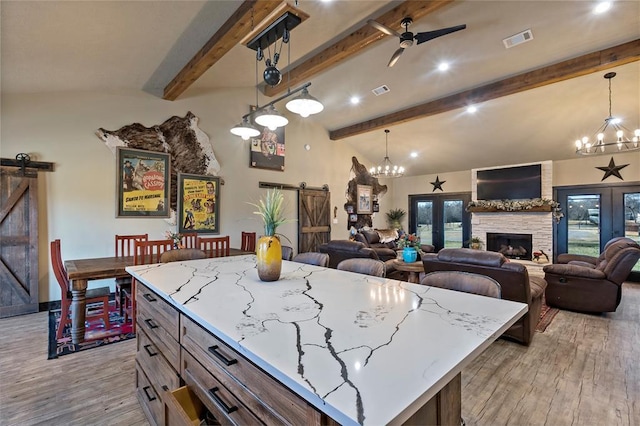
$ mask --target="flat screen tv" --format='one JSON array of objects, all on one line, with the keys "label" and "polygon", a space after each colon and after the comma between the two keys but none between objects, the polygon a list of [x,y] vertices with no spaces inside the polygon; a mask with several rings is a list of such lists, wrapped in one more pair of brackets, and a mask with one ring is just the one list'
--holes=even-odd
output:
[{"label": "flat screen tv", "polygon": [[521,166],[496,169],[480,170],[477,173],[477,199],[482,200],[532,199],[535,198],[541,198],[541,164]]}]

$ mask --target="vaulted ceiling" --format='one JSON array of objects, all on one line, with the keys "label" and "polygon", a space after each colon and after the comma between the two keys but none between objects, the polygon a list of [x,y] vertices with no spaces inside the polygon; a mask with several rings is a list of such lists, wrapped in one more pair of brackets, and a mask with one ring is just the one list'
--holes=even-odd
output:
[{"label": "vaulted ceiling", "polygon": [[[283,49],[279,67],[286,73],[281,88],[287,88],[287,69],[291,69],[292,88],[311,80],[310,92],[325,104],[324,112],[306,119],[322,124],[333,143],[346,143],[362,154],[364,162],[378,162],[384,155],[384,128],[389,128],[389,155],[393,161],[406,165],[409,176],[507,164],[574,158],[573,142],[577,137],[596,130],[608,113],[608,85],[602,77],[606,69],[619,73],[612,82],[614,115],[622,116],[628,128],[640,126],[640,1],[615,1],[609,13],[593,15],[594,1],[487,1],[397,2],[361,0],[343,1],[299,0],[297,7],[310,16],[291,32],[291,43]],[[238,42],[278,3],[260,0],[254,5],[237,1],[151,1],[137,2],[103,1],[72,2],[56,1],[1,1],[2,93],[137,89],[163,97],[185,99],[225,87],[255,87],[255,53]],[[407,13],[415,18],[410,30],[417,33],[465,23],[468,29],[408,48],[393,69],[386,65],[398,45],[397,38],[380,33],[365,23],[373,18],[400,32],[400,17]],[[533,40],[506,50],[501,40],[531,28]],[[385,84],[391,91],[376,97],[370,90]],[[441,60],[451,63],[448,73],[436,70]],[[268,95],[279,96],[278,89],[260,86]],[[466,113],[467,104],[479,107],[475,114]],[[353,95],[362,100],[355,107],[349,101]],[[261,94],[262,105],[270,98]]]}]

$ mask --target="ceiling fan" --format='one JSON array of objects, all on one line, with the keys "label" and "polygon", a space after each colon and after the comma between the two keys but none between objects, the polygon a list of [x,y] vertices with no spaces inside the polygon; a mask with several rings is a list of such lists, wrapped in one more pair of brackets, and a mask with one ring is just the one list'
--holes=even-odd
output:
[{"label": "ceiling fan", "polygon": [[460,25],[427,32],[421,32],[414,34],[408,31],[408,27],[413,22],[410,17],[406,17],[401,21],[401,25],[405,27],[405,32],[401,34],[390,28],[373,20],[368,20],[368,24],[369,24],[385,34],[398,37],[400,40],[400,48],[394,52],[388,64],[388,67],[393,67],[403,53],[405,49],[413,45],[413,41],[416,40],[417,44],[420,44],[451,33],[465,29],[466,25]]}]

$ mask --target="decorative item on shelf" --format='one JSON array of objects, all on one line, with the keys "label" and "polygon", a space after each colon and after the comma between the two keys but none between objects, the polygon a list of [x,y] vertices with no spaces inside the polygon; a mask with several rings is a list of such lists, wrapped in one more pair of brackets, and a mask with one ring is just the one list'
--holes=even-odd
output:
[{"label": "decorative item on shelf", "polygon": [[382,162],[376,167],[371,167],[370,172],[369,170],[370,175],[376,178],[387,178],[400,177],[404,175],[404,167],[393,164],[389,158],[388,153],[388,135],[391,130],[385,129],[385,156]]},{"label": "decorative item on shelf", "polygon": [[609,92],[609,116],[605,118],[604,123],[595,133],[595,137],[591,141],[587,135],[575,141],[576,151],[577,154],[585,155],[604,154],[607,147],[613,152],[628,152],[640,149],[640,128],[637,128],[633,133],[621,124],[622,120],[620,118],[612,116],[611,87],[611,80],[616,76],[616,72],[608,72],[603,77],[608,80]]},{"label": "decorative item on shelf", "polygon": [[559,203],[553,200],[544,198],[534,198],[536,199],[518,200],[471,200],[465,209],[468,212],[495,212],[499,211],[518,212],[552,212],[554,218],[557,224],[564,215]]},{"label": "decorative item on shelf", "polygon": [[[549,257],[543,250],[533,251],[533,261],[539,263],[548,263],[549,261]],[[543,261],[542,257],[543,258],[545,259]]]},{"label": "decorative item on shelf", "polygon": [[401,222],[405,215],[406,215],[406,211],[400,208],[392,209],[386,213],[387,221],[389,228],[398,230],[402,228],[402,224]]},{"label": "decorative item on shelf", "polygon": [[182,243],[182,236],[180,233],[174,232],[171,230],[167,230],[166,232],[165,230],[165,235],[166,239],[167,239],[173,240],[173,248],[176,249],[180,249],[184,248],[183,244]]},{"label": "decorative item on shelf", "polygon": [[267,282],[279,280],[282,262],[282,252],[280,240],[276,231],[279,226],[290,221],[284,217],[284,197],[282,193],[278,188],[271,190],[267,190],[265,197],[256,204],[250,203],[259,210],[253,213],[261,216],[264,224],[264,236],[260,237],[256,246],[256,265],[259,279]]},{"label": "decorative item on shelf", "polygon": [[482,248],[483,243],[481,239],[478,237],[471,237],[467,242],[470,248],[478,250]]}]

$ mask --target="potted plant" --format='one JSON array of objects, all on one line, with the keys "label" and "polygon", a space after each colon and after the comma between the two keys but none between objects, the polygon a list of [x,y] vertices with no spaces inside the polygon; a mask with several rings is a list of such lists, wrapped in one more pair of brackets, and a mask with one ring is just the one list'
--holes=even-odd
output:
[{"label": "potted plant", "polygon": [[469,247],[473,249],[481,249],[483,243],[481,239],[478,237],[472,237],[472,238],[468,240]]},{"label": "potted plant", "polygon": [[401,222],[405,215],[406,215],[406,211],[400,208],[396,209],[392,209],[386,213],[388,225],[390,229],[401,229],[402,227]]},{"label": "potted plant", "polygon": [[280,240],[276,231],[279,226],[290,221],[284,217],[284,197],[282,193],[278,188],[271,190],[267,190],[265,197],[256,204],[249,203],[258,209],[253,213],[261,216],[264,226],[264,236],[260,237],[256,245],[256,253],[258,276],[263,281],[275,281],[279,279],[281,270],[282,258],[282,252]]},{"label": "potted plant", "polygon": [[418,252],[420,245],[420,237],[415,234],[411,234],[403,233],[397,242],[397,246],[402,249],[402,257],[405,263],[414,263],[417,259]]}]

